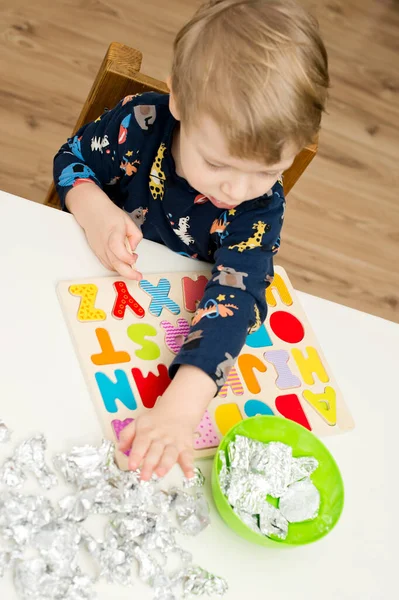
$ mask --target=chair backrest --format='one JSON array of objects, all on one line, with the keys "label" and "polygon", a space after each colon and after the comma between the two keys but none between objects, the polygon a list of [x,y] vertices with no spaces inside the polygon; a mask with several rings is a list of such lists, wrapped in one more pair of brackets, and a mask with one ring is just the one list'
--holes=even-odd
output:
[{"label": "chair backrest", "polygon": [[[151,91],[162,93],[167,93],[168,89],[165,83],[140,73],[142,58],[142,52],[119,43],[113,42],[109,47],[72,133],[73,135],[85,124],[94,120],[108,109],[113,108],[124,96]],[[316,143],[305,147],[296,157],[293,164],[284,174],[284,187],[285,195],[289,192],[314,157],[317,151],[317,140]],[[46,197],[45,204],[53,207],[60,208],[59,198],[53,182]]]}]

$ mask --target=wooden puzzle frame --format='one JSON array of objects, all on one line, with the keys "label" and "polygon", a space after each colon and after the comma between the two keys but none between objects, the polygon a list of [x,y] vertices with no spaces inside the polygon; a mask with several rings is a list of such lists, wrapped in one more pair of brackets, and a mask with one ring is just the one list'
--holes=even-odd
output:
[{"label": "wooden puzzle frame", "polygon": [[[109,277],[59,283],[57,289],[62,308],[91,394],[99,414],[105,437],[116,441],[123,427],[145,410],[150,410],[169,383],[168,368],[188,333],[198,302],[201,298],[209,276],[199,272],[182,273],[150,274],[141,282],[125,281],[120,277]],[[274,280],[267,290],[268,316],[261,328],[247,337],[246,343],[228,377],[226,384],[211,402],[197,430],[194,445],[198,457],[213,455],[222,436],[239,420],[258,414],[275,414],[294,420],[320,436],[352,430],[354,424],[326,360],[284,269],[276,266]],[[127,459],[120,457],[120,466],[126,469]]]}]

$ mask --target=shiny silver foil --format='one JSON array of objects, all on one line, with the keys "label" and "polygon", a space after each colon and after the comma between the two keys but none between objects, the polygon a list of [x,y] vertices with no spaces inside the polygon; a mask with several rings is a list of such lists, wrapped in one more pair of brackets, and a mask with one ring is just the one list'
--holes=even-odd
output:
[{"label": "shiny silver foil", "polygon": [[9,441],[11,437],[11,432],[3,420],[0,419],[0,443],[5,443]]},{"label": "shiny silver foil", "polygon": [[57,569],[50,565],[42,558],[31,558],[17,561],[14,570],[14,581],[17,592],[22,600],[94,600],[95,596],[91,586],[92,583],[89,577],[83,574],[77,569],[67,576],[61,575],[58,573]]},{"label": "shiny silver foil", "polygon": [[210,524],[209,511],[209,507],[205,497],[201,494],[190,495],[184,492],[178,491],[175,495],[175,499],[172,505],[175,510],[177,521],[182,532],[189,535],[197,535]]},{"label": "shiny silver foil", "polygon": [[253,440],[244,436],[236,435],[235,440],[231,442],[228,447],[228,455],[231,469],[239,468],[243,470],[248,471],[249,470],[252,453]]},{"label": "shiny silver foil", "polygon": [[110,525],[120,537],[127,541],[135,541],[137,537],[147,534],[155,529],[155,517],[144,511],[139,511],[135,514],[129,515],[122,515],[118,514],[111,518]]},{"label": "shiny silver foil", "polygon": [[93,505],[93,499],[90,495],[81,492],[75,495],[68,495],[61,499],[58,503],[61,518],[69,521],[82,522],[87,518]]},{"label": "shiny silver foil", "polygon": [[267,536],[275,536],[281,539],[286,539],[288,532],[288,522],[278,509],[273,506],[268,502],[265,502],[261,510],[259,518],[260,529],[263,534]]},{"label": "shiny silver foil", "polygon": [[139,566],[139,577],[143,582],[148,584],[152,587],[156,587],[157,579],[164,573],[161,567],[154,557],[138,545],[133,549],[133,554],[137,561]]},{"label": "shiny silver foil", "polygon": [[310,479],[303,479],[292,484],[282,496],[279,502],[279,510],[290,523],[300,522],[310,520],[317,517],[320,505],[320,494],[318,490],[314,485]]},{"label": "shiny silver foil", "polygon": [[40,485],[45,489],[49,489],[57,485],[57,478],[50,470],[45,461],[46,441],[43,435],[37,435],[26,440],[19,445],[15,450],[12,458],[19,467],[25,471],[32,472],[37,479]]},{"label": "shiny silver foil", "polygon": [[81,532],[78,525],[74,523],[62,522],[55,520],[37,530],[32,537],[31,542],[31,546],[36,549],[45,561],[59,572],[66,576],[72,575],[76,568],[77,555],[81,538]]},{"label": "shiny silver foil", "polygon": [[26,543],[30,542],[35,533],[43,527],[51,522],[55,515],[55,512],[49,500],[42,496],[35,496],[31,495],[27,496],[14,492],[2,491],[0,497],[0,532],[5,540],[11,541],[18,547],[24,546]]},{"label": "shiny silver foil", "polygon": [[279,442],[270,442],[267,446],[268,462],[265,474],[268,484],[268,492],[272,497],[277,498],[283,494],[287,487],[290,481],[292,456],[292,448]]},{"label": "shiny silver foil", "polygon": [[[186,490],[178,489],[166,490],[160,488],[160,479],[155,476],[148,482],[140,482],[140,472],[121,472],[114,462],[114,446],[105,440],[99,448],[89,445],[55,456],[54,464],[73,487],[69,494],[59,500],[55,509],[45,496],[26,495],[13,491],[0,491],[0,537],[9,547],[0,552],[0,576],[5,569],[12,569],[18,595],[23,600],[94,600],[93,581],[80,571],[77,564],[80,548],[85,548],[91,557],[98,576],[112,583],[131,585],[137,575],[152,588],[155,600],[176,600],[181,597],[176,589],[183,586],[187,593],[191,588],[196,593],[222,593],[225,586],[214,576],[198,568],[191,569],[192,556],[176,542],[177,524],[183,533],[196,535],[209,524],[209,507],[203,495],[197,490],[205,482],[200,471],[196,470],[194,478],[185,482]],[[2,475],[23,484],[25,471],[32,471],[48,487],[54,476],[46,467],[44,461],[45,440],[39,435],[20,444]],[[97,540],[85,529],[85,523],[95,514],[106,515],[107,523],[101,540]],[[172,555],[175,568],[177,556],[180,566],[176,572],[171,572],[168,562]],[[20,465],[22,476],[17,472]],[[37,555],[32,559],[32,550]]]},{"label": "shiny silver foil", "polygon": [[20,465],[17,464],[13,458],[7,458],[2,465],[0,469],[0,482],[10,487],[18,489],[22,487],[26,480],[26,476]]},{"label": "shiny silver foil", "polygon": [[266,478],[256,473],[247,472],[241,469],[234,469],[232,473],[228,494],[228,498],[229,502],[232,506],[251,514],[259,514],[260,510],[266,499],[269,489],[269,484]]},{"label": "shiny silver foil", "polygon": [[313,457],[301,457],[299,458],[292,458],[290,480],[290,484],[308,477],[317,469],[318,465],[318,461]]},{"label": "shiny silver foil", "polygon": [[262,533],[259,527],[259,524],[257,516],[253,514],[248,513],[237,508],[233,508],[234,511],[243,523],[244,523],[251,529],[255,532],[258,533]]},{"label": "shiny silver foil", "polygon": [[127,549],[120,545],[116,538],[108,538],[108,539],[98,543],[92,553],[92,555],[96,560],[100,570],[99,576],[105,578],[108,583],[116,583],[127,586],[133,584],[132,569],[132,562]]},{"label": "shiny silver foil", "polygon": [[190,478],[183,477],[183,488],[187,489],[195,487],[203,487],[203,486],[205,482],[205,478],[202,473],[200,469],[197,467],[194,468],[194,476]]},{"label": "shiny silver foil", "polygon": [[190,566],[185,572],[183,578],[183,584],[184,598],[190,595],[195,596],[201,596],[206,594],[209,596],[223,596],[228,590],[227,582],[222,578],[212,574],[198,566]]},{"label": "shiny silver foil", "polygon": [[69,454],[63,453],[56,455],[54,459],[54,463],[56,467],[63,475],[67,482],[77,485],[78,488],[90,487],[103,480],[106,467],[113,462],[113,444],[109,441],[103,440],[102,445],[98,448],[90,445],[86,445],[82,447],[74,447]]},{"label": "shiny silver foil", "polygon": [[224,495],[226,495],[230,485],[231,477],[231,472],[227,465],[226,454],[224,450],[219,450],[219,458],[222,464],[222,466],[219,472],[219,481],[221,489]]},{"label": "shiny silver foil", "polygon": [[[220,451],[219,457],[222,464],[219,474],[220,487],[237,516],[251,529],[256,532],[285,539],[288,533],[288,523],[311,519],[317,517],[320,499],[319,493],[308,477],[318,468],[318,461],[312,457],[293,458],[291,446],[278,442],[264,443],[239,435],[227,446],[227,457],[225,451]],[[280,500],[279,508],[274,507],[267,499],[267,495]]]}]

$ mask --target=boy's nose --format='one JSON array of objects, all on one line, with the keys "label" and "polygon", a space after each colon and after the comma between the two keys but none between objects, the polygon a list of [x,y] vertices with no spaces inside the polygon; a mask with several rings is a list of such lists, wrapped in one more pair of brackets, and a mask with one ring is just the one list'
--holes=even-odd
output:
[{"label": "boy's nose", "polygon": [[249,198],[248,181],[246,177],[241,176],[230,180],[223,183],[221,187],[222,192],[230,199],[235,202],[241,202],[248,198]]}]

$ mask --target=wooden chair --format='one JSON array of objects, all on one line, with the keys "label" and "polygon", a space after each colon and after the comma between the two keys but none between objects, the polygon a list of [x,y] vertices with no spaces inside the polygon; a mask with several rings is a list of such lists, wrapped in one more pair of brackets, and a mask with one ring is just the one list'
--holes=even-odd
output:
[{"label": "wooden chair", "polygon": [[[114,42],[110,45],[73,131],[72,136],[85,124],[94,120],[105,111],[112,108],[125,96],[150,91],[155,91],[161,93],[168,93],[168,89],[165,83],[140,73],[142,58],[142,52],[119,43]],[[288,193],[307,167],[317,152],[317,142],[304,148],[296,157],[293,164],[284,174],[284,192]],[[45,204],[60,209],[60,201],[53,182],[46,197]]]}]

